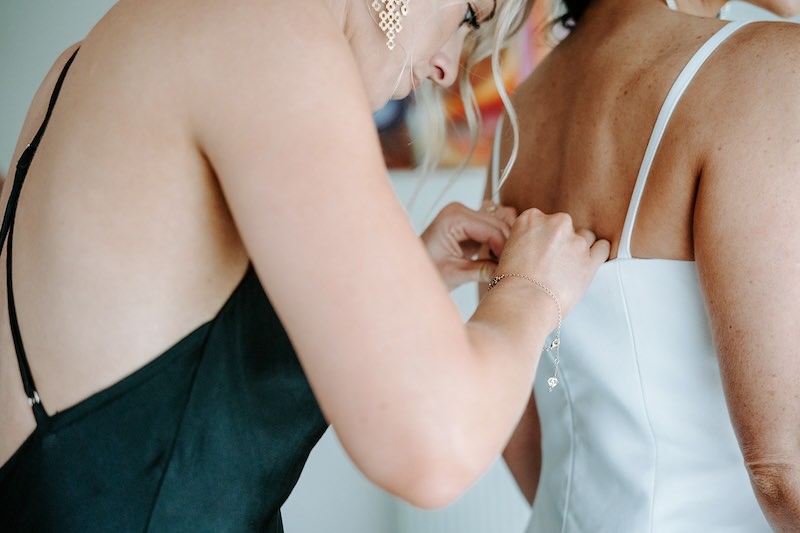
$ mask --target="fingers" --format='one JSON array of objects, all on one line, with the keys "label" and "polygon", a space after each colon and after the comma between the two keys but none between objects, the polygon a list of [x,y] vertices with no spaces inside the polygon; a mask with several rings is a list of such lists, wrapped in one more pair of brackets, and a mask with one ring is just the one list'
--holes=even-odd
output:
[{"label": "fingers", "polygon": [[587,242],[587,246],[591,247],[597,239],[595,233],[590,230],[585,228],[581,228],[576,231],[577,234],[585,238],[586,242]]},{"label": "fingers", "polygon": [[451,265],[447,272],[443,272],[443,277],[449,289],[452,290],[466,283],[472,282],[487,283],[491,280],[495,273],[497,265],[494,261],[488,260],[463,260],[455,264]]},{"label": "fingers", "polygon": [[516,208],[500,205],[486,199],[482,204],[480,211],[496,219],[501,221],[509,226],[512,226],[517,216]]},{"label": "fingers", "polygon": [[494,261],[488,260],[477,260],[469,262],[467,272],[469,276],[465,282],[472,281],[482,283],[486,283],[490,282],[496,271],[497,265]]},{"label": "fingers", "polygon": [[590,255],[593,262],[597,267],[608,260],[611,246],[609,241],[605,239],[598,239],[590,246]]},{"label": "fingers", "polygon": [[480,220],[482,222],[502,229],[506,238],[510,233],[510,229],[516,217],[516,211],[512,208],[485,201],[482,207],[477,211],[466,208],[468,212],[467,215],[476,221]]},{"label": "fingers", "polygon": [[528,209],[519,215],[500,259],[498,271],[524,273],[542,281],[557,295],[563,307],[564,316],[572,309],[585,291],[594,275],[609,255],[610,245],[606,239],[598,239],[594,232],[586,228],[576,229],[572,218],[566,213],[546,214],[537,209]]},{"label": "fingers", "polygon": [[481,209],[477,212],[481,215],[486,214],[491,218],[481,217],[481,221],[502,229],[503,235],[502,239],[493,238],[489,239],[482,239],[480,242],[488,244],[491,254],[496,258],[501,254],[505,244],[505,240],[510,236],[511,228],[516,220],[517,214],[516,210],[512,207],[500,205],[487,200],[483,202]]},{"label": "fingers", "polygon": [[508,207],[485,203],[481,210],[476,211],[458,203],[453,203],[444,207],[424,235],[424,239],[428,242],[436,240],[447,241],[447,249],[453,254],[462,243],[471,241],[482,245],[486,243],[494,254],[499,255],[503,250],[506,240],[511,232],[511,225],[515,216],[515,210]]},{"label": "fingers", "polygon": [[610,252],[610,241],[603,239],[597,239],[596,235],[590,229],[582,228],[576,231],[576,233],[583,237],[589,247],[590,256],[594,265],[598,266],[608,259]]},{"label": "fingers", "polygon": [[506,226],[500,226],[478,219],[465,220],[462,227],[463,235],[462,241],[473,241],[480,244],[486,244],[494,255],[499,256],[503,250],[510,231]]},{"label": "fingers", "polygon": [[458,203],[453,203],[444,207],[421,236],[430,256],[450,290],[468,282],[490,280],[496,267],[496,260],[475,257],[484,244],[496,257],[502,253],[508,237],[511,233],[511,225],[506,221],[515,218],[515,209],[486,203],[481,210],[474,210]]}]

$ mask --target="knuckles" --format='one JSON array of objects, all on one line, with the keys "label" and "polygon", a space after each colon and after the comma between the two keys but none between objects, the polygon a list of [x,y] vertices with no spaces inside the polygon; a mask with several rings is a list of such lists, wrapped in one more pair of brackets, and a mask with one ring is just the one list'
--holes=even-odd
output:
[{"label": "knuckles", "polygon": [[535,208],[531,208],[522,212],[516,219],[515,225],[533,226],[534,225],[545,224],[552,227],[559,234],[565,232],[574,233],[575,230],[572,218],[568,213],[560,212],[552,214],[546,214]]},{"label": "knuckles", "polygon": [[439,216],[443,218],[452,217],[458,216],[463,213],[466,208],[464,205],[458,202],[451,202],[441,209]]}]

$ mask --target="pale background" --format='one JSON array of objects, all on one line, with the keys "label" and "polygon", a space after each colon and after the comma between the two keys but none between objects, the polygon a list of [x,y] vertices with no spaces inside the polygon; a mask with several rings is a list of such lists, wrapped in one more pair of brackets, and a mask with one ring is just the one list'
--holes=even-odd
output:
[{"label": "pale background", "polygon": [[[352,465],[340,447],[333,431],[329,430],[314,450],[296,489],[284,507],[284,520],[287,533],[511,533],[522,531],[527,520],[528,508],[501,460],[479,482],[455,504],[438,511],[422,511],[408,506],[371,485]],[[45,74],[61,51],[83,37],[114,1],[106,0],[0,0],[0,170],[7,175],[19,131],[32,96]],[[437,201],[446,181],[446,176],[435,176],[427,182],[420,200],[410,211],[414,224],[421,230],[428,220],[432,209],[454,199],[474,207],[479,206],[484,172],[476,168],[465,175]],[[410,197],[416,181],[414,173],[394,172],[391,177],[399,196],[404,202]],[[470,314],[477,301],[475,286],[466,286],[453,293],[465,318]],[[729,13],[730,18],[771,18],[766,12],[740,2],[731,2]]]}]

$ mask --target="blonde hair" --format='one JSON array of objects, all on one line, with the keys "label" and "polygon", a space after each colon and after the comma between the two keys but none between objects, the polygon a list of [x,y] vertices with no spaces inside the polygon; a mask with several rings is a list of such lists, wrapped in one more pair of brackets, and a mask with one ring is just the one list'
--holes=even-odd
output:
[{"label": "blonde hair", "polygon": [[[490,56],[492,77],[512,129],[513,141],[511,153],[502,170],[498,183],[502,183],[512,168],[517,156],[519,140],[517,117],[502,78],[500,59],[501,54],[528,19],[535,0],[499,0],[493,19],[482,24],[480,29],[471,33],[465,42],[463,54],[465,62],[459,77],[459,87],[470,139],[468,152],[454,171],[444,190],[437,199],[436,204],[468,166],[477,146],[482,128],[482,119],[469,73],[480,62]],[[422,178],[418,182],[409,204],[413,205],[428,175],[439,166],[445,148],[446,134],[443,89],[439,86],[427,81],[415,93],[416,103],[412,119],[416,124],[415,142],[422,145],[420,167]]]}]

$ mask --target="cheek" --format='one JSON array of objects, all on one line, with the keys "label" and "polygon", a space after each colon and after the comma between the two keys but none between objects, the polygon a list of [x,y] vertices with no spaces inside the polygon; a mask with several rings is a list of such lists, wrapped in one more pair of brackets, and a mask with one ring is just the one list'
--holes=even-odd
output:
[{"label": "cheek", "polygon": [[[423,3],[412,3],[409,9],[409,15],[404,23],[401,35],[407,50],[413,54],[415,60],[429,58],[445,46],[459,29],[464,16],[465,4],[458,0],[435,0],[426,2],[433,8],[429,8]],[[417,11],[412,10],[417,6]]]}]

